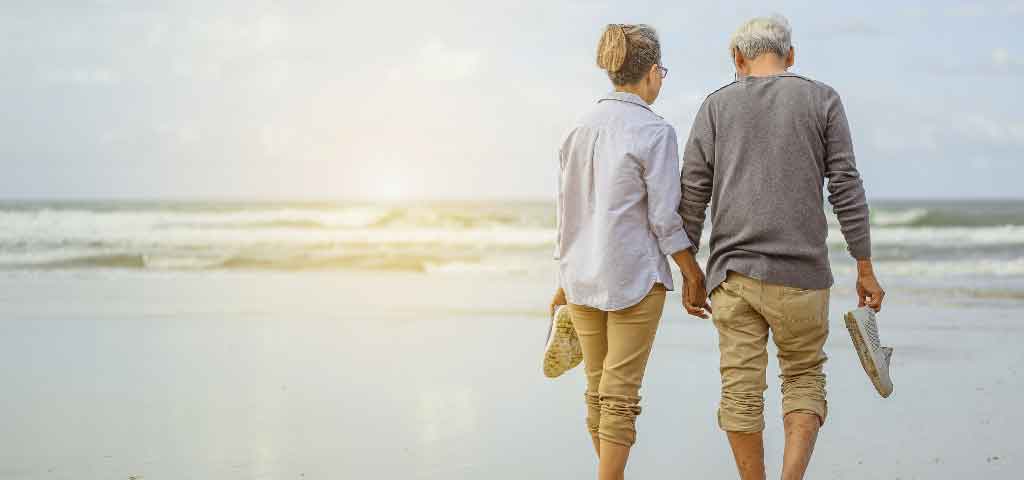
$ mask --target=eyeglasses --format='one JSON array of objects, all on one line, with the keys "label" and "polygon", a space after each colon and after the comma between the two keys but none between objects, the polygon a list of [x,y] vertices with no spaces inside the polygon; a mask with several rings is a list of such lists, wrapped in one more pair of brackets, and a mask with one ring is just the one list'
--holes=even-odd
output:
[{"label": "eyeglasses", "polygon": [[662,79],[666,78],[668,74],[668,69],[658,64],[657,68]]}]

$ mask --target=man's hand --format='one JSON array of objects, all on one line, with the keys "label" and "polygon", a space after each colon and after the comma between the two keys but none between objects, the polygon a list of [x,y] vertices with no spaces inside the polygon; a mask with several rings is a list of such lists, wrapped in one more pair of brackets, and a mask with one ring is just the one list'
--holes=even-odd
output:
[{"label": "man's hand", "polygon": [[707,293],[705,283],[705,276],[696,261],[691,250],[687,249],[671,255],[679,267],[683,277],[684,285],[682,299],[684,307],[689,314],[700,318],[707,319],[711,313],[711,308],[707,300]]},{"label": "man's hand", "polygon": [[558,288],[553,298],[549,307],[549,315],[553,316],[558,306],[567,304],[567,302],[563,288]]},{"label": "man's hand", "polygon": [[707,300],[707,295],[704,274],[698,269],[696,273],[684,274],[683,306],[689,314],[704,319],[710,318],[711,308]]},{"label": "man's hand", "polygon": [[868,306],[876,311],[880,311],[885,294],[874,274],[872,264],[870,259],[859,259],[857,262],[858,272],[858,276],[856,284],[856,288],[858,300],[858,307]]}]

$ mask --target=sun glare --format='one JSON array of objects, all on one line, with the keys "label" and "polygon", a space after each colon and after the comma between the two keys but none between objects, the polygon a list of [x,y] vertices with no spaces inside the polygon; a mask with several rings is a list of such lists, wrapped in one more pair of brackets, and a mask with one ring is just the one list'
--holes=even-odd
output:
[{"label": "sun glare", "polygon": [[418,187],[409,176],[409,172],[402,168],[401,158],[396,154],[390,154],[371,162],[354,164],[349,172],[349,194],[372,201],[393,202],[407,200],[417,193]]},{"label": "sun glare", "polygon": [[399,178],[390,177],[378,182],[375,186],[370,189],[370,193],[373,198],[386,201],[397,201],[407,199],[409,194],[406,182]]}]

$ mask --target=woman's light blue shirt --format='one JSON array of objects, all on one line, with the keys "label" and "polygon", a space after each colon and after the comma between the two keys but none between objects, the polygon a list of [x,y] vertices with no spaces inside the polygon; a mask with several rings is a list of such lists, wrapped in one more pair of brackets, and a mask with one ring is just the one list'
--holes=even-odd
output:
[{"label": "woman's light blue shirt", "polygon": [[559,263],[559,285],[564,288],[568,302],[609,311],[624,309],[641,301],[657,281],[671,290],[674,286],[666,256],[691,247],[677,210],[680,200],[679,155],[675,130],[637,95],[623,92],[613,92],[601,98],[593,109],[578,120],[561,145],[557,215],[558,231],[554,256]]}]

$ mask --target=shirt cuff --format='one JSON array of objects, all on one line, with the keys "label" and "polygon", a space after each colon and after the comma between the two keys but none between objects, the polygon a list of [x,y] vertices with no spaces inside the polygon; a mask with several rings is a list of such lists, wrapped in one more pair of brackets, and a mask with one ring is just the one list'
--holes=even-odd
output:
[{"label": "shirt cuff", "polygon": [[658,238],[659,246],[664,255],[671,255],[694,246],[683,229],[678,229],[672,235],[662,238]]},{"label": "shirt cuff", "polygon": [[871,246],[870,237],[863,238],[864,239],[848,245],[848,250],[851,256],[856,259],[867,259],[871,257]]}]

